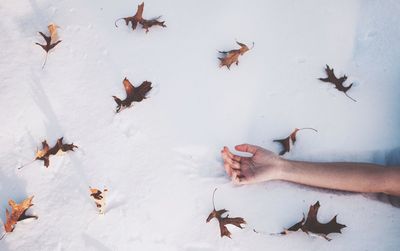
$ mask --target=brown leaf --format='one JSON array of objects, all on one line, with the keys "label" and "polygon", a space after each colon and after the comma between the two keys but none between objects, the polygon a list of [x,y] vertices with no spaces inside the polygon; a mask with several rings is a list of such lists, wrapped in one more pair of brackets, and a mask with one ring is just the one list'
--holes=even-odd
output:
[{"label": "brown leaf", "polygon": [[51,42],[55,43],[58,39],[57,28],[58,28],[60,27],[53,23],[50,23],[48,26],[49,34],[50,32]]},{"label": "brown leaf", "polygon": [[345,75],[339,78],[336,77],[334,73],[334,69],[333,68],[331,69],[327,64],[326,67],[325,71],[327,75],[327,77],[325,78],[320,78],[318,79],[324,82],[328,82],[334,84],[336,88],[337,89],[342,92],[349,98],[355,102],[357,102],[356,100],[349,96],[348,97],[347,91],[352,87],[353,83],[346,87],[342,84],[347,80],[347,76]]},{"label": "brown leaf", "polygon": [[145,29],[146,33],[148,32],[150,27],[155,26],[157,26],[166,27],[165,22],[166,21],[159,21],[158,19],[162,17],[160,16],[149,20],[143,19],[140,21],[140,25],[141,23],[143,29]]},{"label": "brown leaf", "polygon": [[35,158],[35,160],[43,160],[44,162],[44,164],[47,168],[49,165],[49,157],[51,154],[49,150],[50,150],[49,146],[48,145],[46,140],[42,142],[42,150],[37,150]]},{"label": "brown leaf", "polygon": [[51,155],[55,155],[59,153],[70,151],[74,151],[74,148],[78,148],[77,146],[72,143],[73,144],[65,144],[61,141],[63,141],[63,137],[62,137],[58,139],[56,144],[51,148],[50,149],[48,144],[46,140],[42,142],[42,149],[37,151],[35,156],[35,160],[43,160],[46,167],[48,167],[50,163],[49,162],[49,158]]},{"label": "brown leaf", "polygon": [[226,236],[230,238],[231,238],[231,234],[229,230],[227,229],[226,225],[230,224],[242,229],[241,223],[242,224],[246,224],[245,220],[244,219],[240,217],[231,218],[230,219],[229,214],[225,217],[221,216],[224,214],[228,212],[228,210],[224,209],[218,210],[218,212],[215,208],[214,201],[215,191],[218,189],[215,189],[213,195],[213,204],[214,208],[212,212],[211,212],[206,220],[207,223],[214,218],[218,219],[219,224],[221,237]]},{"label": "brown leaf", "polygon": [[[246,52],[250,50],[247,45],[244,44],[239,42],[235,42],[240,46],[240,49],[238,49],[227,51],[219,51],[219,53],[223,54],[223,57],[218,58],[220,61],[220,67],[226,66],[229,70],[230,68],[230,67],[234,62],[237,66],[239,62],[238,60],[239,56],[243,55]],[[254,47],[254,42],[253,45]]]},{"label": "brown leaf", "polygon": [[124,108],[130,107],[133,102],[140,102],[144,99],[146,99],[146,96],[148,92],[152,89],[152,83],[148,81],[144,81],[142,84],[137,87],[134,87],[126,77],[123,81],[123,83],[126,93],[126,98],[123,100],[115,96],[113,96],[114,99],[117,104],[116,113],[120,112],[121,109],[126,109]]},{"label": "brown leaf", "polygon": [[103,191],[97,190],[99,189],[89,187],[90,191],[90,196],[92,196],[95,202],[96,206],[98,209],[100,214],[104,214],[105,212],[105,198],[106,194],[108,191],[108,189],[104,189]]},{"label": "brown leaf", "polygon": [[327,223],[320,223],[317,218],[318,211],[320,207],[319,200],[314,205],[310,206],[306,221],[304,215],[302,220],[289,228],[280,233],[283,234],[288,234],[289,232],[293,232],[297,231],[301,229],[305,233],[309,234],[309,232],[313,233],[322,237],[329,241],[332,240],[326,236],[331,233],[341,233],[342,228],[347,226],[342,224],[337,223],[337,216],[335,216]]},{"label": "brown leaf", "polygon": [[136,29],[138,23],[141,24],[143,29],[145,29],[146,33],[148,32],[150,27],[155,26],[167,27],[166,26],[164,21],[160,21],[157,19],[161,18],[161,16],[148,20],[144,19],[143,17],[144,5],[144,1],[142,4],[138,5],[138,7],[135,15],[130,17],[120,18],[115,21],[115,26],[118,27],[117,22],[122,19],[123,19],[128,27],[130,22],[131,24],[132,30]]},{"label": "brown leaf", "polygon": [[302,129],[295,128],[295,130],[287,137],[286,138],[273,140],[273,142],[277,142],[281,144],[283,146],[283,150],[278,154],[280,155],[284,155],[285,153],[290,151],[291,147],[296,141],[296,136],[298,131],[306,129],[314,130],[316,132],[318,131],[312,128],[300,128]]},{"label": "brown leaf", "polygon": [[63,137],[62,137],[57,140],[57,146],[58,150],[55,154],[59,153],[61,150],[61,152],[74,151],[74,148],[78,148],[77,146],[72,143],[70,144],[66,144],[61,141],[63,141]]},{"label": "brown leaf", "polygon": [[[46,36],[44,33],[40,32],[39,33],[44,39],[46,43],[45,45],[37,43],[38,42],[34,43],[40,46],[45,50],[46,54],[45,60],[43,64],[42,69],[43,69],[47,61],[47,57],[50,50],[52,49],[62,41],[60,40],[56,41],[56,42],[52,42],[52,38],[55,36],[51,34],[54,34],[55,30],[55,28],[53,32],[53,27],[52,25],[50,29],[50,24],[48,28],[49,30],[51,35],[50,36]],[[54,38],[53,40],[54,41]]]},{"label": "brown leaf", "polygon": [[11,198],[8,202],[8,203],[11,207],[11,214],[10,214],[8,209],[6,209],[6,222],[4,226],[6,233],[12,232],[15,228],[15,224],[19,221],[30,218],[38,219],[38,217],[36,216],[26,215],[26,212],[32,205],[33,207],[32,200],[34,196],[31,196],[23,201],[22,203],[18,204],[14,202]]}]

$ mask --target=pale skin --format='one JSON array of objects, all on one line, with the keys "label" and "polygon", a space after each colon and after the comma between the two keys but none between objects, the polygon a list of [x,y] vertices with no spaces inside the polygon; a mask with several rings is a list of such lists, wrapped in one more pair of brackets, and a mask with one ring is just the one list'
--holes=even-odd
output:
[{"label": "pale skin", "polygon": [[228,175],[235,184],[249,184],[273,180],[282,180],[315,187],[355,192],[370,193],[383,193],[396,196],[400,196],[400,167],[389,167],[367,163],[349,163],[345,162],[327,163],[318,163],[287,160],[266,149],[253,145],[245,144],[235,146],[235,150],[252,154],[252,157],[245,157],[234,154],[225,146],[221,151],[225,170]]}]

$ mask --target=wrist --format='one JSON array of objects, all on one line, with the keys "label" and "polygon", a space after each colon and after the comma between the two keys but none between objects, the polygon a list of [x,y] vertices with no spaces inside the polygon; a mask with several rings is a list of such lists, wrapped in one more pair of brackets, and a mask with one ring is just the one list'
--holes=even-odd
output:
[{"label": "wrist", "polygon": [[274,175],[273,179],[278,180],[284,180],[285,178],[285,172],[287,168],[286,167],[290,164],[290,160],[285,159],[281,157],[277,156],[277,159],[276,164],[274,168]]}]

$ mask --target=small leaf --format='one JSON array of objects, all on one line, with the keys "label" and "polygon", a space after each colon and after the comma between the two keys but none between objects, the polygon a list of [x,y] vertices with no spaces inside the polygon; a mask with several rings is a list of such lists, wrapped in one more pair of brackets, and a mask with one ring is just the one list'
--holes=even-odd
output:
[{"label": "small leaf", "polygon": [[97,208],[98,208],[100,214],[104,214],[105,212],[105,207],[106,203],[105,200],[106,194],[108,191],[108,189],[103,189],[105,190],[101,191],[98,189],[89,187],[90,191],[90,196],[93,197],[94,200]]},{"label": "small leaf", "polygon": [[291,150],[292,144],[293,146],[296,141],[296,136],[298,131],[306,129],[314,130],[316,132],[318,131],[312,128],[300,128],[302,129],[295,128],[295,130],[287,137],[286,138],[273,140],[273,142],[276,142],[281,144],[283,148],[279,154],[279,155],[283,155]]},{"label": "small leaf", "polygon": [[50,156],[69,151],[74,151],[74,148],[78,148],[77,146],[72,143],[73,144],[65,144],[61,141],[63,141],[63,137],[62,137],[58,139],[56,144],[51,148],[50,149],[48,144],[46,140],[42,142],[42,149],[37,151],[35,156],[35,160],[43,160],[44,162],[44,166],[48,167],[50,163],[50,159],[49,161]]},{"label": "small leaf", "polygon": [[147,94],[152,88],[152,83],[148,81],[144,81],[142,84],[137,87],[134,87],[126,77],[123,81],[123,83],[126,93],[126,98],[123,100],[115,96],[113,96],[114,99],[117,104],[116,113],[120,112],[122,108],[123,109],[130,107],[133,102],[140,102],[145,99]]},{"label": "small leaf", "polygon": [[309,232],[320,236],[324,238],[329,241],[332,240],[326,236],[331,233],[341,233],[342,228],[347,226],[342,224],[337,223],[337,216],[335,216],[327,223],[320,223],[317,218],[318,211],[320,207],[319,200],[315,204],[310,206],[308,214],[307,219],[303,216],[302,220],[289,228],[280,233],[282,234],[286,234],[297,231],[301,229],[304,232],[308,234]]},{"label": "small leaf", "polygon": [[40,32],[39,33],[44,39],[46,43],[47,44],[41,44],[36,42],[35,44],[39,45],[46,53],[45,61],[44,62],[42,66],[42,70],[43,69],[47,61],[47,57],[50,50],[51,50],[61,42],[61,40],[56,41],[57,39],[57,35],[56,28],[59,27],[53,24],[50,24],[48,27],[49,33],[50,31],[50,36],[46,36],[44,33]]},{"label": "small leaf", "polygon": [[327,64],[326,67],[325,71],[327,75],[327,77],[325,78],[320,78],[318,79],[324,82],[328,82],[334,84],[336,88],[337,89],[342,92],[349,98],[355,102],[357,102],[356,100],[349,96],[348,96],[347,92],[353,85],[353,83],[346,87],[342,84],[347,80],[347,76],[345,75],[339,78],[336,77],[334,73],[334,69],[333,68],[331,69]]},{"label": "small leaf", "polygon": [[230,218],[229,215],[223,217],[223,214],[227,213],[229,211],[225,209],[217,210],[215,208],[214,199],[216,188],[213,193],[213,204],[214,208],[212,212],[209,215],[206,220],[207,223],[213,219],[214,218],[218,219],[220,229],[220,233],[221,237],[226,236],[230,238],[231,238],[231,234],[229,230],[227,229],[226,225],[233,225],[237,227],[242,229],[243,228],[242,224],[246,224],[245,220],[244,219],[240,217]]},{"label": "small leaf", "polygon": [[[230,68],[230,67],[234,62],[237,66],[239,62],[238,60],[239,56],[243,55],[245,53],[250,50],[247,45],[243,44],[244,43],[237,42],[237,43],[240,47],[240,49],[238,49],[227,51],[219,51],[219,53],[223,54],[223,57],[218,58],[220,61],[220,67],[226,66],[229,70]],[[254,47],[254,42],[253,45]]]},{"label": "small leaf", "polygon": [[7,208],[6,211],[6,222],[4,226],[6,233],[12,232],[14,229],[18,221],[21,221],[30,218],[38,219],[38,216],[26,215],[26,212],[32,205],[33,207],[32,200],[34,196],[31,196],[23,201],[22,203],[18,204],[13,201],[14,200],[9,200],[8,203],[10,205],[11,209],[11,214]]},{"label": "small leaf", "polygon": [[60,27],[53,23],[50,23],[48,26],[49,33],[51,38],[51,40],[53,43],[57,41],[58,39],[57,28],[58,28]]},{"label": "small leaf", "polygon": [[141,24],[143,29],[145,29],[146,33],[148,32],[150,27],[155,26],[167,27],[166,26],[164,21],[159,21],[158,19],[162,16],[148,20],[144,19],[143,16],[144,7],[144,3],[143,3],[139,5],[138,6],[137,10],[134,16],[128,17],[120,18],[115,21],[115,26],[118,27],[117,22],[122,19],[123,19],[128,27],[130,22],[131,24],[132,30],[135,30],[139,22],[140,25]]}]

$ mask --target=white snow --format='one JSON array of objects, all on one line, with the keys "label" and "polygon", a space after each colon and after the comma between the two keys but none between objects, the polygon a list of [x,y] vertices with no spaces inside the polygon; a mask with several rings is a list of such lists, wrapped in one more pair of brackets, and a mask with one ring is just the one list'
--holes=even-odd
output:
[{"label": "white snow", "polygon": [[[390,153],[398,153],[400,145],[400,70],[400,3],[396,1],[317,0],[251,1],[177,1],[149,0],[145,2],[144,17],[162,16],[168,28],[151,28],[147,35],[140,29],[133,31],[121,21],[117,29],[113,22],[118,18],[133,15],[140,1],[75,0],[34,0],[24,1],[2,0],[0,4],[0,77],[0,147],[0,219],[4,222],[8,199],[19,201],[34,194],[32,213],[40,216],[37,221],[16,224],[16,230],[0,242],[0,250],[172,250],[195,251],[230,250],[395,250],[400,248],[400,212],[398,208],[363,195],[329,191],[280,182],[271,182],[240,187],[232,185],[224,173],[219,154],[220,148],[246,142],[260,145],[278,152],[280,147],[271,140],[287,136],[295,127],[314,127],[320,132],[302,131],[292,152],[286,156],[292,159],[318,161],[365,161],[386,164]],[[300,233],[283,236],[269,236],[298,221],[318,199],[321,204],[319,218],[325,222],[338,213],[338,221],[347,225],[342,234],[331,234],[332,242]],[[122,81],[125,76],[136,85],[147,79],[155,85],[148,98],[119,114],[114,113],[116,105],[111,95],[124,96]],[[212,209],[211,198],[214,187],[220,188],[216,194],[216,207],[230,209],[230,216],[242,216],[249,222],[244,230],[231,227],[232,239],[220,238],[216,220],[206,224],[205,220]],[[51,145],[61,136],[80,147],[76,152],[51,158],[48,170],[40,160],[21,170],[16,167],[31,160],[41,141],[47,139]],[[45,70],[41,69],[45,51],[33,43],[43,41],[36,31],[47,31],[47,25],[52,22],[60,25],[59,36],[63,41],[50,53]],[[233,65],[230,70],[218,67],[217,51],[236,48],[235,40],[256,46],[240,58],[239,66]],[[347,84],[355,82],[348,94],[359,101],[354,102],[328,84],[316,80],[324,75],[324,64],[332,66],[337,74],[348,74]],[[106,215],[98,215],[93,201],[89,196],[89,186],[109,189]],[[268,234],[254,234],[253,228]]]}]

